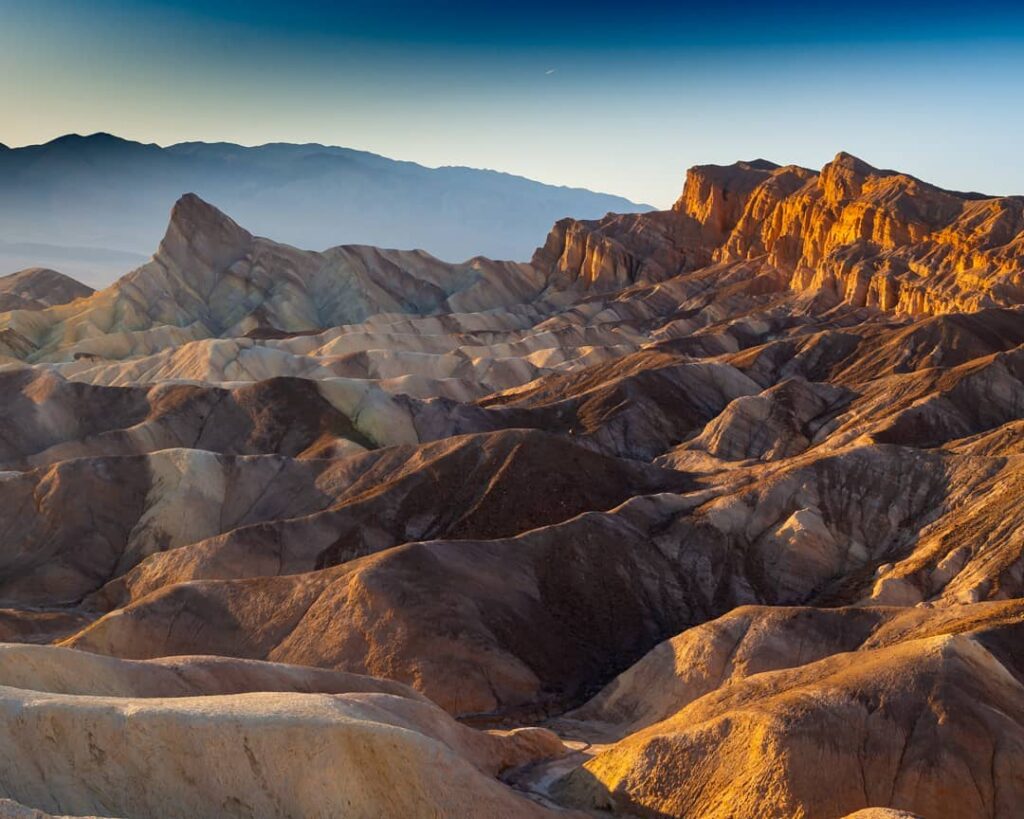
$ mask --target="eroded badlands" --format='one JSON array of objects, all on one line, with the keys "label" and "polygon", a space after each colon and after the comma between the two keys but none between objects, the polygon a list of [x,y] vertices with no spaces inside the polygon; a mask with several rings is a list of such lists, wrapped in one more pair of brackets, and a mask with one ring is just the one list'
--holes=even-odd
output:
[{"label": "eroded badlands", "polygon": [[719,817],[1015,817],[1024,790],[1024,199],[953,193],[842,154],[819,172],[760,161],[693,168],[673,210],[558,223],[529,264],[476,259],[452,265],[420,253],[351,246],[310,253],[257,237],[191,194],[175,204],[166,237],[150,262],[95,295],[50,271],[29,271],[0,284],[0,614],[0,815],[199,816],[497,816],[588,815]]}]

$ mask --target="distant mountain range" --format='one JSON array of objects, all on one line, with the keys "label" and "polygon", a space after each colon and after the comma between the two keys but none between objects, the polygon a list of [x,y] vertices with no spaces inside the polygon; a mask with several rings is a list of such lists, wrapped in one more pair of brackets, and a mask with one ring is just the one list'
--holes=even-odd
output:
[{"label": "distant mountain range", "polygon": [[91,285],[104,285],[141,262],[137,254],[148,254],[162,235],[170,207],[183,193],[193,192],[233,214],[258,235],[270,234],[297,247],[318,250],[341,244],[365,244],[404,249],[420,248],[451,262],[478,256],[526,261],[552,222],[561,217],[596,218],[608,213],[651,210],[624,198],[578,189],[552,186],[504,173],[460,167],[431,168],[350,149],[312,144],[270,144],[258,147],[194,142],[163,147],[125,140],[105,133],[88,136],[68,135],[42,145],[0,149],[0,275],[34,264],[69,270]]}]

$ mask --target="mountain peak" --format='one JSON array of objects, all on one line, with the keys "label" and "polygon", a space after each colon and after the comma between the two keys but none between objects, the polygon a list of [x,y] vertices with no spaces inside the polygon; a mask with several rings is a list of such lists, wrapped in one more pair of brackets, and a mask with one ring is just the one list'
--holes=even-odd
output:
[{"label": "mountain peak", "polygon": [[208,220],[219,221],[226,220],[238,227],[225,213],[193,192],[188,192],[181,195],[172,207],[171,214],[171,221],[192,220]]},{"label": "mountain peak", "polygon": [[105,132],[97,132],[90,134],[68,133],[53,139],[45,144],[50,146],[59,145],[72,145],[85,143],[95,145],[119,145],[142,144]]},{"label": "mountain peak", "polygon": [[860,195],[865,179],[870,176],[878,173],[877,169],[849,153],[840,151],[831,162],[825,165],[820,174],[820,184],[828,201],[835,203],[855,198]]},{"label": "mountain peak", "polygon": [[859,158],[845,151],[839,151],[830,164],[831,165],[854,171],[857,173],[866,175],[878,171],[875,167],[871,165]]},{"label": "mountain peak", "polygon": [[193,193],[186,193],[180,197],[172,208],[167,230],[158,250],[159,255],[182,261],[199,259],[214,267],[225,267],[246,254],[254,237],[223,212]]}]

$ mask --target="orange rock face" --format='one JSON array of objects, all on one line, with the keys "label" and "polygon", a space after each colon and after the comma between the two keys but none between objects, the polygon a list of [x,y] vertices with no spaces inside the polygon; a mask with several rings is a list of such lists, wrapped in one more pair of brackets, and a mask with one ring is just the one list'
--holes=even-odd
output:
[{"label": "orange rock face", "polygon": [[683,194],[670,212],[637,215],[627,225],[620,216],[599,221],[559,223],[534,262],[590,287],[654,280],[713,262],[749,261],[782,272],[795,292],[825,292],[837,302],[906,314],[934,314],[1024,302],[1024,198],[950,192],[897,172],[876,169],[849,154],[841,153],[818,173],[795,166],[780,167],[763,160],[729,166],[699,166],[688,170]]}]

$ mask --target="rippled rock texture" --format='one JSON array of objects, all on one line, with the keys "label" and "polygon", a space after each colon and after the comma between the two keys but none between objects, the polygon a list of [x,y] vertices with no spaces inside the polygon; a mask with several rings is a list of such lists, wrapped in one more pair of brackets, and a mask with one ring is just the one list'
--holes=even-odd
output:
[{"label": "rippled rock texture", "polygon": [[691,169],[674,210],[558,223],[530,265],[477,260],[450,266],[419,252],[348,246],[312,253],[256,237],[194,195],[180,200],[153,260],[98,294],[74,293],[47,272],[22,276],[0,334],[0,709],[4,710],[0,812],[116,816],[458,815],[790,816],[1014,817],[1024,796],[1024,289],[1024,200],[948,192],[842,154],[819,173],[760,161]]}]

